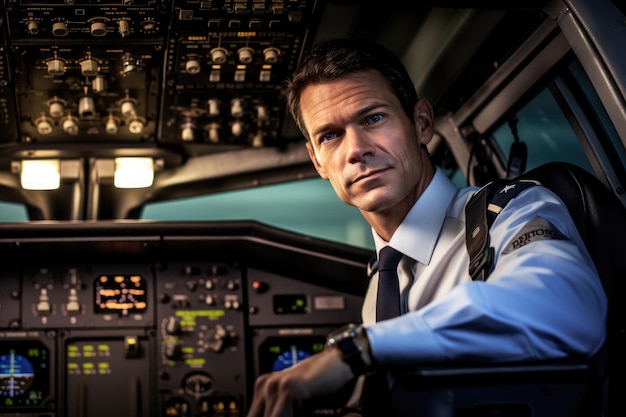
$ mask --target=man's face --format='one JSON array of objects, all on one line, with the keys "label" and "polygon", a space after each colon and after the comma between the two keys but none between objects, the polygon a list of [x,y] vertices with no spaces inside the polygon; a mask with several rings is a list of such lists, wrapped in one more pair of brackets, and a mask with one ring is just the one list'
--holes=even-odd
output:
[{"label": "man's face", "polygon": [[420,101],[416,107],[414,114],[415,125],[406,116],[397,97],[391,92],[382,76],[376,71],[368,70],[326,83],[312,85],[303,90],[300,102],[303,120],[311,140],[307,145],[310,156],[320,176],[330,181],[337,195],[346,203],[357,207],[363,212],[382,212],[395,209],[400,205],[407,211],[419,196],[432,177],[432,169],[427,154],[420,146],[432,139],[432,111],[428,102]]}]

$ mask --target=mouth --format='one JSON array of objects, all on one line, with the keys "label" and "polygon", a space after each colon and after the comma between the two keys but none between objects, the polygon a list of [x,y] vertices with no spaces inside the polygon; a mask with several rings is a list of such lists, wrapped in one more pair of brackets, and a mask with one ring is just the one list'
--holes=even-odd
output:
[{"label": "mouth", "polygon": [[353,179],[352,183],[355,184],[363,180],[365,180],[377,177],[388,170],[388,168],[380,168],[382,169],[377,169],[366,172],[359,175]]}]

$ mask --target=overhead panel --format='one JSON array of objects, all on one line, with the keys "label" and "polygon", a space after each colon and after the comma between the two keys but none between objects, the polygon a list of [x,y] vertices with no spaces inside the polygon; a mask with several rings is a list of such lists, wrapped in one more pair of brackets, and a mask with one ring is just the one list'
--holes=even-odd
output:
[{"label": "overhead panel", "polygon": [[[19,143],[27,147],[33,143],[51,146],[64,143],[107,144],[187,144],[197,152],[207,153],[240,147],[281,146],[279,134],[285,118],[284,105],[279,93],[286,76],[294,70],[303,48],[314,11],[314,1],[228,0],[207,1],[189,0],[126,0],[107,2],[84,0],[36,1],[29,0],[8,0],[6,4],[3,41],[4,47],[0,52],[0,125],[4,141]],[[12,79],[8,68],[14,69]]]}]

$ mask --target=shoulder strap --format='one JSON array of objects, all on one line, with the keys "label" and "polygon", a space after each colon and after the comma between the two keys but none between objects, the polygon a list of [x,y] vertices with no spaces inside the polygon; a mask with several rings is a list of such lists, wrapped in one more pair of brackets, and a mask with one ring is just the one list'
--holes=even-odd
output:
[{"label": "shoulder strap", "polygon": [[537,181],[520,179],[513,180],[497,180],[486,185],[474,194],[465,207],[466,219],[466,246],[470,257],[469,272],[472,280],[486,280],[492,268],[494,250],[489,243],[489,229],[497,216],[508,203],[520,193],[531,186],[539,184]]}]

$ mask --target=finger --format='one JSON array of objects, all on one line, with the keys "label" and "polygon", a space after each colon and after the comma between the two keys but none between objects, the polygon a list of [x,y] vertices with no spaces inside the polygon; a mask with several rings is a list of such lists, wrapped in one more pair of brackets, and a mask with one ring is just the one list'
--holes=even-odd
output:
[{"label": "finger", "polygon": [[253,399],[247,414],[247,417],[264,417],[265,406],[266,402],[265,393],[268,379],[270,375],[266,374],[258,377],[255,383],[253,394]]},{"label": "finger", "polygon": [[272,401],[267,408],[268,412],[265,417],[294,417],[293,408],[293,399],[291,394],[289,391],[285,391],[284,388],[280,388],[280,384],[275,384],[272,390],[275,395]]}]

